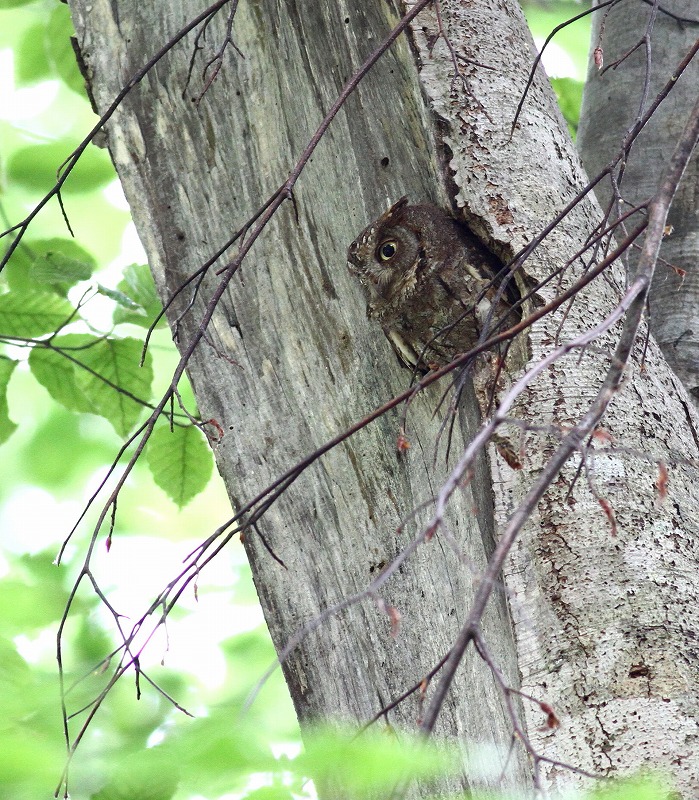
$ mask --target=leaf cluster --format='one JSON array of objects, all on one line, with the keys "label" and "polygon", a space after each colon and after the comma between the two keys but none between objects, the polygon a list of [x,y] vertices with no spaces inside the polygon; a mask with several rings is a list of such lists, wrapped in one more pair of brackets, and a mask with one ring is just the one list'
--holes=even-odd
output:
[{"label": "leaf cluster", "polygon": [[[55,401],[71,412],[97,414],[109,422],[120,437],[127,438],[150,406],[153,393],[153,360],[149,351],[143,355],[143,340],[120,333],[116,326],[104,333],[95,331],[83,315],[87,297],[104,296],[114,305],[113,323],[147,327],[161,309],[147,265],[133,265],[126,268],[123,279],[115,290],[88,286],[77,304],[68,299],[74,288],[92,277],[95,261],[70,240],[54,239],[29,245],[10,260],[6,289],[0,296],[0,340],[10,347],[5,351],[20,350],[20,357],[0,356],[0,443],[6,441],[16,428],[11,416],[7,395],[11,377],[19,363],[26,361],[33,376]],[[212,462],[205,438],[197,426],[186,417],[176,420],[172,415],[158,426],[148,449],[148,462],[156,483],[181,507],[204,488],[211,474]]]}]

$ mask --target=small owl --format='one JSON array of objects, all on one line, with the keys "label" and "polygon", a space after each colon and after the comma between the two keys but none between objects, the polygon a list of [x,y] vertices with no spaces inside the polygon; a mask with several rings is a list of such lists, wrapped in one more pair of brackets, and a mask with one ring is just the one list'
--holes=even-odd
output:
[{"label": "small owl", "polygon": [[513,324],[520,318],[510,307],[516,300],[514,281],[507,281],[507,291],[498,291],[503,266],[468,229],[438,207],[431,205],[411,205],[404,196],[377,220],[369,225],[350,246],[348,252],[348,268],[360,281],[368,301],[367,316],[379,322],[400,359],[406,366],[423,371],[444,365],[476,345],[485,326],[491,330],[504,316],[510,314],[505,328]]}]

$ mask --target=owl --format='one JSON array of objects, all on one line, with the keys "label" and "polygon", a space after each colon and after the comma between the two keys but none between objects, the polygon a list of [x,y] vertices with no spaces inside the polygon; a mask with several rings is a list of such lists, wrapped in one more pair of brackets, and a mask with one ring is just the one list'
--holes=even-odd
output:
[{"label": "owl", "polygon": [[367,299],[367,316],[378,321],[401,361],[407,366],[422,372],[447,364],[457,356],[473,348],[486,327],[491,331],[506,316],[505,328],[514,324],[520,316],[511,308],[518,298],[513,280],[504,281],[503,266],[464,225],[434,205],[410,205],[404,196],[361,233],[348,249],[348,269],[359,279]]}]

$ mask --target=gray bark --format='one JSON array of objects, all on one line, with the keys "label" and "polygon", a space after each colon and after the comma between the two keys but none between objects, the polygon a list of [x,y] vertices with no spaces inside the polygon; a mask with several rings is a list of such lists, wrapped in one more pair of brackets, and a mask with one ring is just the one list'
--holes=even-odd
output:
[{"label": "gray bark", "polygon": [[[650,764],[671,772],[683,797],[695,797],[699,788],[699,764],[695,742],[699,682],[693,637],[697,621],[696,590],[687,578],[697,570],[697,484],[695,467],[673,467],[668,500],[661,504],[655,498],[656,465],[651,458],[697,457],[697,421],[689,399],[651,341],[642,370],[643,345],[639,343],[624,387],[604,421],[614,449],[606,455],[589,458],[590,479],[575,480],[579,462],[569,464],[551,487],[519,541],[505,575],[514,620],[522,688],[531,695],[549,700],[561,717],[558,731],[544,729],[538,709],[527,705],[529,735],[540,754],[601,774],[625,773]],[[469,85],[470,96],[459,104],[446,91],[449,59],[424,59],[422,76],[442,118],[445,140],[456,152],[452,162],[460,202],[472,213],[489,221],[496,240],[517,249],[573,198],[584,179],[558,114],[541,84],[536,83],[511,144],[504,120],[511,120],[523,86],[525,48],[515,9],[496,3],[479,3],[477,12],[454,5],[453,28],[480,33],[458,39],[478,43],[476,60],[497,65],[504,41],[508,42],[509,70],[479,71]],[[608,358],[590,353],[563,359],[528,390],[516,416],[534,426],[550,425],[550,437],[512,430],[513,447],[525,454],[525,468],[514,472],[497,455],[492,459],[497,521],[502,526],[545,464],[559,436],[581,416],[598,389]],[[551,350],[552,343],[569,340],[600,321],[620,298],[624,273],[616,273],[609,282],[599,281],[587,288],[564,318],[559,312],[534,327],[530,339],[533,363]],[[542,278],[574,253],[598,218],[593,204],[585,200],[537,252],[529,271]],[[559,767],[545,767],[546,781],[557,788],[580,779]],[[593,491],[609,501],[619,527],[614,535]],[[607,333],[597,344],[612,349],[616,337]],[[549,300],[556,288],[548,286],[542,293]]]},{"label": "gray bark", "polygon": [[[362,298],[345,271],[345,247],[367,223],[399,196],[449,203],[505,258],[519,249],[574,196],[585,179],[544,76],[539,74],[512,139],[509,127],[534,52],[519,7],[508,0],[477,0],[466,9],[456,0],[442,0],[442,16],[457,53],[493,69],[460,60],[466,80],[454,79],[451,57],[430,11],[413,28],[413,49],[403,40],[380,62],[337,118],[296,188],[297,220],[288,204],[257,243],[208,328],[212,344],[199,347],[188,368],[203,416],[216,418],[227,432],[215,455],[235,506],[245,501],[308,452],[406,386],[408,380],[381,334],[365,320]],[[496,592],[482,627],[488,644],[508,681],[554,704],[563,723],[560,731],[544,730],[537,706],[527,707],[527,732],[543,755],[608,774],[676,758],[674,775],[688,798],[697,787],[696,747],[697,681],[694,659],[697,488],[691,469],[673,470],[670,501],[655,507],[655,466],[640,458],[618,454],[595,459],[597,487],[614,505],[620,530],[615,537],[584,480],[572,487],[576,464],[566,470],[541,503],[507,569],[506,587],[515,624],[516,651],[503,592]],[[398,8],[388,3],[265,2],[240,4],[233,33],[246,59],[232,56],[198,108],[182,97],[192,37],[160,64],[108,125],[109,143],[162,296],[166,297],[278,187],[345,80],[397,19]],[[452,543],[443,534],[424,544],[381,594],[402,615],[400,635],[393,639],[387,616],[366,601],[330,620],[295,649],[284,670],[300,719],[335,716],[363,720],[421,678],[446,653],[466,616],[475,583],[493,547],[494,521],[501,524],[540,470],[561,429],[579,417],[599,384],[608,360],[593,354],[564,360],[535,384],[518,410],[521,420],[550,426],[549,436],[526,434],[524,469],[512,472],[496,454],[449,508]],[[432,416],[441,392],[435,389],[417,396],[408,413],[410,452],[397,457],[398,414],[386,416],[325,457],[262,518],[260,531],[288,569],[273,560],[252,532],[245,541],[260,598],[277,648],[320,611],[364,588],[416,533],[425,512],[396,529],[414,507],[434,495],[448,469],[442,450],[433,460],[440,415]],[[120,2],[118,15],[107,0],[71,0],[78,37],[98,106],[102,109],[155,47],[195,13],[190,4],[174,1],[165,12],[136,2]],[[642,372],[635,363],[607,423],[617,443],[669,460],[674,452],[697,457],[696,421],[684,393],[652,343]],[[441,716],[439,735],[508,747],[511,724],[486,668],[470,653]],[[564,320],[560,313],[536,326],[529,340],[532,360],[600,320],[617,299],[606,283],[588,288]],[[588,198],[547,239],[528,268],[534,276],[548,274],[576,249],[598,220],[598,209]],[[180,326],[181,343],[191,336],[215,278],[210,277]],[[418,710],[414,696],[388,718],[413,730]],[[526,761],[518,749],[507,779],[524,786]],[[549,767],[546,780],[555,787],[578,780],[563,769]],[[224,19],[208,29],[214,49],[222,37]],[[463,432],[477,424],[472,403]]]},{"label": "gray bark", "polygon": [[[203,418],[215,417],[227,432],[215,454],[234,506],[244,503],[305,455],[409,385],[409,373],[401,369],[379,330],[368,324],[361,295],[346,269],[346,247],[367,222],[400,196],[443,202],[429,114],[421,97],[413,59],[404,37],[373,71],[336,120],[294,192],[299,220],[288,203],[256,245],[208,328],[216,349],[202,344],[188,367]],[[167,297],[278,187],[348,77],[398,20],[398,10],[389,3],[275,3],[239,5],[233,33],[245,59],[232,55],[198,108],[182,96],[193,37],[161,64],[108,125],[109,143],[163,299]],[[295,631],[325,609],[366,587],[418,532],[425,513],[410,519],[409,511],[432,496],[447,470],[442,448],[434,461],[436,436],[443,416],[432,417],[443,389],[435,389],[416,398],[408,414],[409,453],[398,457],[399,412],[389,414],[322,459],[264,517],[258,528],[287,569],[273,560],[252,531],[245,540],[256,585],[275,645],[281,649]],[[448,525],[463,559],[442,536],[421,548],[381,594],[402,615],[400,635],[392,639],[390,619],[369,600],[342,613],[307,638],[286,660],[285,674],[299,717],[365,720],[422,678],[447,653],[469,607],[475,581],[493,547],[492,498],[483,468],[455,505]],[[158,47],[200,8],[194,3],[170,3],[166,14],[141,3],[120,3],[118,19],[110,2],[73,4],[80,46],[98,105],[102,108],[155,48],[151,31],[159,29]],[[512,734],[503,703],[484,664],[471,656],[458,678],[470,691],[453,697],[443,715],[438,734],[470,743],[497,745],[504,757]],[[498,663],[514,685],[517,679],[509,618],[503,596],[496,597],[485,623]],[[210,276],[180,328],[182,343],[190,338],[215,278]],[[417,694],[389,715],[389,721],[415,731],[419,710]],[[526,783],[520,755],[509,767],[511,782]],[[222,38],[225,14],[207,33],[213,48]],[[178,316],[189,298],[174,305],[171,320]],[[217,349],[240,364],[234,367],[216,354]]]},{"label": "gray bark", "polygon": [[[651,329],[669,363],[686,386],[695,403],[699,400],[699,219],[697,213],[697,193],[699,185],[699,159],[696,152],[674,201],[668,222],[672,230],[664,242],[661,254],[666,263],[659,264],[650,295]],[[646,47],[640,47],[616,68],[601,73],[591,61],[584,96],[577,144],[589,174],[596,174],[611,158],[641,109],[646,71]],[[605,64],[614,63],[635,46],[648,31],[651,57],[646,108],[696,40],[698,24],[682,24],[661,11],[650,29],[653,8],[642,4],[630,14],[628,1],[612,8],[607,18],[602,10],[593,16],[592,47],[602,46]],[[699,80],[699,62],[695,59],[638,138],[629,155],[620,189],[626,203],[620,209],[621,213],[651,197],[655,191],[694,101]],[[660,6],[681,18],[699,20],[699,9],[693,0],[674,0]],[[601,204],[606,206],[611,195],[611,185],[606,181],[597,191]],[[604,34],[599,35],[604,19]]]}]

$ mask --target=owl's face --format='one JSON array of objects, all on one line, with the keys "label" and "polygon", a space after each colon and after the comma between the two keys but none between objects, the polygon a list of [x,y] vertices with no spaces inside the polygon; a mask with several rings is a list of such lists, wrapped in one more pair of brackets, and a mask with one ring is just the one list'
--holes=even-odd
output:
[{"label": "owl's face", "polygon": [[502,264],[486,248],[469,229],[439,207],[427,204],[408,205],[406,198],[402,198],[361,233],[348,249],[348,268],[361,282],[368,301],[367,315],[379,323],[403,363],[413,368],[422,369],[452,361],[456,355],[470,351],[495,320],[504,318],[511,312],[510,290],[497,287]]},{"label": "owl's face", "polygon": [[378,219],[367,227],[348,249],[348,268],[360,281],[367,296],[370,316],[379,307],[403,301],[416,292],[418,277],[425,255],[419,232],[410,217],[407,198],[403,197]]}]

